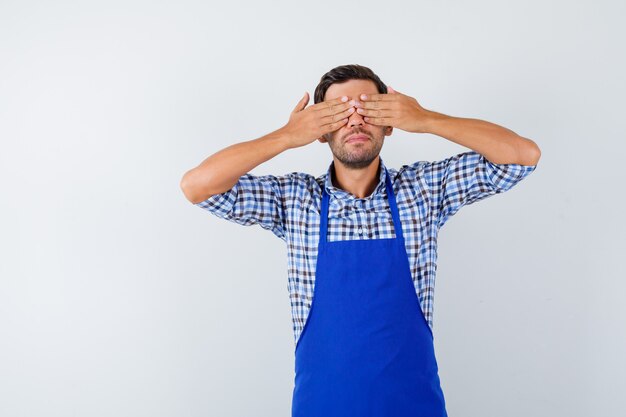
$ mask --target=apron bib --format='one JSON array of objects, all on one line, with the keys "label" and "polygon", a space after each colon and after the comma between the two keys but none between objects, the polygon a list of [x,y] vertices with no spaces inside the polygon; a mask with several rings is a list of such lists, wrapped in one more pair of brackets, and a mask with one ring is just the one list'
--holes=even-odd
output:
[{"label": "apron bib", "polygon": [[439,379],[432,332],[423,314],[413,283],[401,225],[389,174],[386,174],[386,190],[394,222],[395,238],[339,241],[327,241],[329,195],[323,186],[320,225],[320,234],[313,301],[305,324],[295,349],[295,383],[292,402],[292,417],[447,417],[444,398]]}]

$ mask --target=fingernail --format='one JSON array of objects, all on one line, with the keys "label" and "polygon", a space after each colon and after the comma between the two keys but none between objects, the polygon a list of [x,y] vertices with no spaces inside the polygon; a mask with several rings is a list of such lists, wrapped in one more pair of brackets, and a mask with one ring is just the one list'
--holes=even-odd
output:
[{"label": "fingernail", "polygon": [[347,96],[343,96],[341,100],[343,101],[341,102],[345,102],[349,99],[348,98]]},{"label": "fingernail", "polygon": [[367,95],[363,94],[359,97],[361,97],[361,99],[366,100],[367,99]]}]

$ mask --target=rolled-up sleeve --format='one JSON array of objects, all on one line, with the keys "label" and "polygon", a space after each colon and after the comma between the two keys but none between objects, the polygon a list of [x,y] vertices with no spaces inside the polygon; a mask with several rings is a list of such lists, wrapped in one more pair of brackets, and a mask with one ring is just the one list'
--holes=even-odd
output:
[{"label": "rolled-up sleeve", "polygon": [[290,176],[276,176],[272,175],[258,176],[247,173],[240,177],[237,183],[229,190],[223,193],[213,195],[195,205],[210,212],[220,218],[231,221],[244,226],[259,225],[263,228],[271,231],[278,237],[285,240],[285,230],[284,199],[285,192]]},{"label": "rolled-up sleeve", "polygon": [[489,196],[501,193],[510,189],[535,170],[536,165],[529,166],[516,164],[495,164],[486,159],[483,155],[471,150],[443,160],[429,163],[425,167],[424,176],[430,190],[431,202],[431,207],[439,228],[462,207],[483,199]]}]

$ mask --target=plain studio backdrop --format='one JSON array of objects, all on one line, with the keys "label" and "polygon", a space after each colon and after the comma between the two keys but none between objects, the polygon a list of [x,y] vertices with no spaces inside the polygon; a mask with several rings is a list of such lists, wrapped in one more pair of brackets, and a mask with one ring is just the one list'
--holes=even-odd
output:
[{"label": "plain studio backdrop", "polygon": [[[283,126],[305,90],[312,94],[321,76],[335,66],[356,63],[372,68],[386,84],[417,99],[423,107],[453,116],[489,120],[537,142],[543,153],[536,171],[509,191],[462,208],[440,231],[434,322],[436,352],[449,416],[608,416],[623,413],[626,339],[623,192],[625,61],[623,48],[625,7],[622,1],[328,2],[233,2],[67,1],[1,1],[0,5],[0,250],[0,413],[3,417],[64,416],[289,416],[294,376],[294,347],[287,282],[287,245],[261,226],[244,227],[218,218],[186,200],[179,186],[183,174],[225,146],[259,137]],[[436,135],[412,134],[396,129],[380,153],[388,167],[440,159],[469,150]],[[304,171],[316,176],[325,173],[333,157],[327,144],[317,142],[281,154],[250,172],[259,175]]]}]

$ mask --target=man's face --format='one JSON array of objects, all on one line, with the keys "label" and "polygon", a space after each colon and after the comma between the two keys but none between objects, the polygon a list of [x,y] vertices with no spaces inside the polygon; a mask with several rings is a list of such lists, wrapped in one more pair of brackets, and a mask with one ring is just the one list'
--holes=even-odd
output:
[{"label": "man's face", "polygon": [[[318,140],[323,143],[328,142],[334,157],[348,168],[357,169],[368,166],[379,154],[383,144],[384,136],[389,136],[392,132],[392,126],[385,127],[373,125],[365,122],[362,116],[355,111],[349,118],[346,124],[336,131],[326,134]],[[350,100],[360,101],[360,94],[380,94],[374,82],[370,80],[350,80],[345,82],[333,84],[327,90],[324,99],[326,101],[345,96]],[[356,135],[365,135],[369,140],[347,142]]]}]

